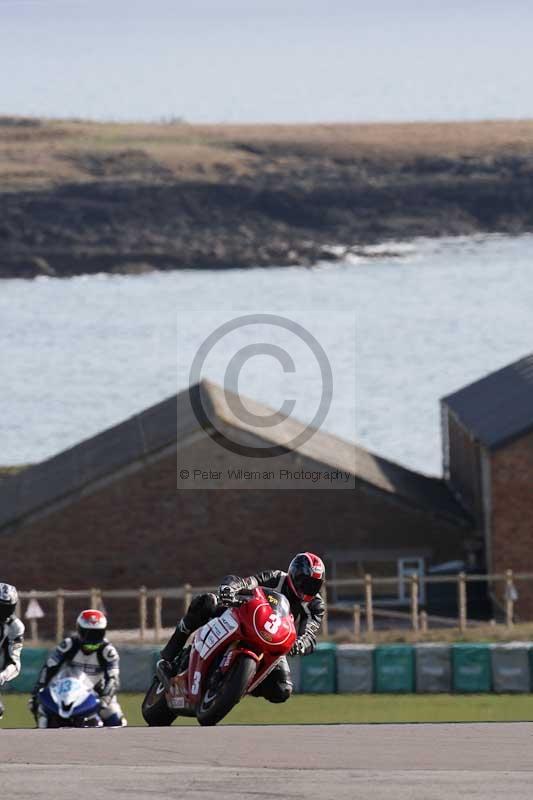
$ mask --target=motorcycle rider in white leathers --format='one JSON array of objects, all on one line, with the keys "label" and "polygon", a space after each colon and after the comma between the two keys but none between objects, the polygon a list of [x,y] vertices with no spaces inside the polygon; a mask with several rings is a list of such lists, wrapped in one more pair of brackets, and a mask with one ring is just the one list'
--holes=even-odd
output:
[{"label": "motorcycle rider in white leathers", "polygon": [[88,609],[81,612],[77,620],[77,633],[67,637],[51,652],[41,671],[30,702],[30,707],[36,718],[39,729],[49,727],[46,713],[38,701],[38,691],[48,685],[64,665],[80,668],[88,676],[101,702],[100,715],[105,727],[117,727],[126,725],[127,721],[117,700],[116,693],[119,687],[119,656],[117,650],[105,637],[107,619],[100,610]]},{"label": "motorcycle rider in white leathers", "polygon": [[[9,584],[0,582],[0,689],[6,683],[19,675],[21,667],[21,655],[25,626],[15,615],[16,606],[18,601],[18,596],[16,588]],[[0,720],[4,712],[4,708],[0,698]]]}]

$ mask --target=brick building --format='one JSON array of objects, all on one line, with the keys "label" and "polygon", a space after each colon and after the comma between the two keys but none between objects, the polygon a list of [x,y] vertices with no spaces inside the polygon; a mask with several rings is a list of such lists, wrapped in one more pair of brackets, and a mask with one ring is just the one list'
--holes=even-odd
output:
[{"label": "brick building", "polygon": [[[204,383],[167,400],[80,444],[3,482],[0,486],[0,532],[5,578],[24,588],[124,588],[214,584],[227,571],[245,574],[267,566],[285,566],[293,553],[306,548],[323,554],[331,577],[362,575],[366,572],[393,575],[425,570],[434,563],[465,558],[475,533],[471,519],[445,481],[417,474],[321,431],[296,446],[292,445],[305,427],[289,417],[272,429],[244,424],[226,406],[221,388]],[[227,439],[242,447],[274,445],[278,451],[272,459],[261,459],[261,470],[283,467],[293,471],[342,471],[350,480],[337,486],[321,481],[302,488],[300,480],[229,481],[228,470],[243,467],[243,455],[226,448]],[[193,488],[178,477],[183,466],[222,474],[221,480],[207,478]],[[383,602],[400,603],[407,601],[407,582],[400,581],[396,589],[375,587]],[[261,415],[272,414],[271,410],[254,403],[246,404]],[[208,419],[202,419],[197,406],[209,409]],[[247,465],[257,470],[257,458]]]},{"label": "brick building", "polygon": [[[442,410],[445,479],[461,504],[473,517],[479,539],[472,546],[484,558],[487,571],[498,575],[507,570],[533,573],[533,355],[530,355],[443,399]],[[533,619],[533,582],[519,582],[517,614],[524,619]],[[494,598],[499,606],[503,598],[495,592]]]}]

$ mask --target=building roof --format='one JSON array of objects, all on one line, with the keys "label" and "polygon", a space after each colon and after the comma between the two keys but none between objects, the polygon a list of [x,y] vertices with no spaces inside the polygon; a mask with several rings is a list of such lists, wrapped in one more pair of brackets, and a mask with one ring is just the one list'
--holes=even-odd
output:
[{"label": "building roof", "polygon": [[[442,479],[434,478],[413,471],[380,457],[361,447],[321,430],[316,430],[311,438],[297,448],[300,454],[318,463],[349,472],[357,481],[365,483],[376,489],[392,494],[420,508],[454,518],[465,518],[464,512]],[[224,400],[224,390],[219,386],[205,382],[202,387],[208,394],[213,405],[212,412],[218,420],[234,429],[238,428],[249,431],[282,447],[308,427],[294,418],[284,418],[278,413],[279,425],[258,429],[244,423],[231,412]],[[247,399],[246,406],[255,415],[260,416],[273,413],[269,407]]]},{"label": "building roof", "polygon": [[430,477],[414,471],[380,457],[362,448],[355,446],[357,462],[356,478],[378,489],[392,493],[414,505],[424,510],[433,512],[449,518],[464,522],[468,519],[464,510],[443,480],[439,478]]},{"label": "building roof", "polygon": [[477,439],[490,448],[496,449],[533,430],[533,353],[516,362],[497,371],[446,397],[442,401],[456,416],[464,427]]},{"label": "building roof", "polygon": [[[319,430],[296,448],[292,444],[295,438],[306,429],[306,425],[292,418],[279,415],[279,424],[272,427],[255,427],[242,421],[228,408],[223,388],[204,381],[74,446],[45,461],[30,467],[0,484],[0,528],[73,498],[116,473],[136,463],[141,464],[157,453],[177,447],[179,443],[192,442],[203,430],[215,437],[237,432],[255,440],[277,445],[283,453],[294,449],[301,456],[328,467],[347,471],[359,482],[392,495],[403,501],[429,512],[446,516],[457,522],[465,522],[465,514],[442,480],[422,475],[390,462],[333,435]],[[272,416],[273,409],[246,398],[246,408],[255,415]]]}]

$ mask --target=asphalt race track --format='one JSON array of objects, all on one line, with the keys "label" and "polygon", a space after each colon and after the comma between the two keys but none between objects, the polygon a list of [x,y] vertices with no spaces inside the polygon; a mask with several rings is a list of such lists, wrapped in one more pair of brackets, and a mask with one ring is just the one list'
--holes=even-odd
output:
[{"label": "asphalt race track", "polygon": [[516,800],[531,800],[533,793],[533,723],[487,724],[290,726],[230,726],[206,729],[196,728],[38,731],[0,730],[0,781],[3,797],[46,800],[72,800],[72,795],[89,799],[103,796],[112,800],[191,798],[195,800],[234,800],[238,798],[291,798],[352,800],[356,798],[390,800],[451,800],[460,797],[499,800],[506,796]]}]

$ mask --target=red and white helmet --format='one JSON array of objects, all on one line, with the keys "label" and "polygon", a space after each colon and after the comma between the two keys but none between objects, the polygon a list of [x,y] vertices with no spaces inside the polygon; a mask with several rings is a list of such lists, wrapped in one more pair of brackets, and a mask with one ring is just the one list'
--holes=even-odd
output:
[{"label": "red and white helmet", "polygon": [[107,627],[107,618],[100,610],[92,609],[88,609],[81,612],[78,617],[76,625],[78,634],[83,648],[89,650],[96,650],[104,639]]},{"label": "red and white helmet", "polygon": [[321,591],[325,576],[325,569],[324,564],[320,557],[310,552],[304,552],[296,555],[292,560],[289,566],[287,579],[290,587],[294,594],[301,600],[305,602],[309,602]]}]

